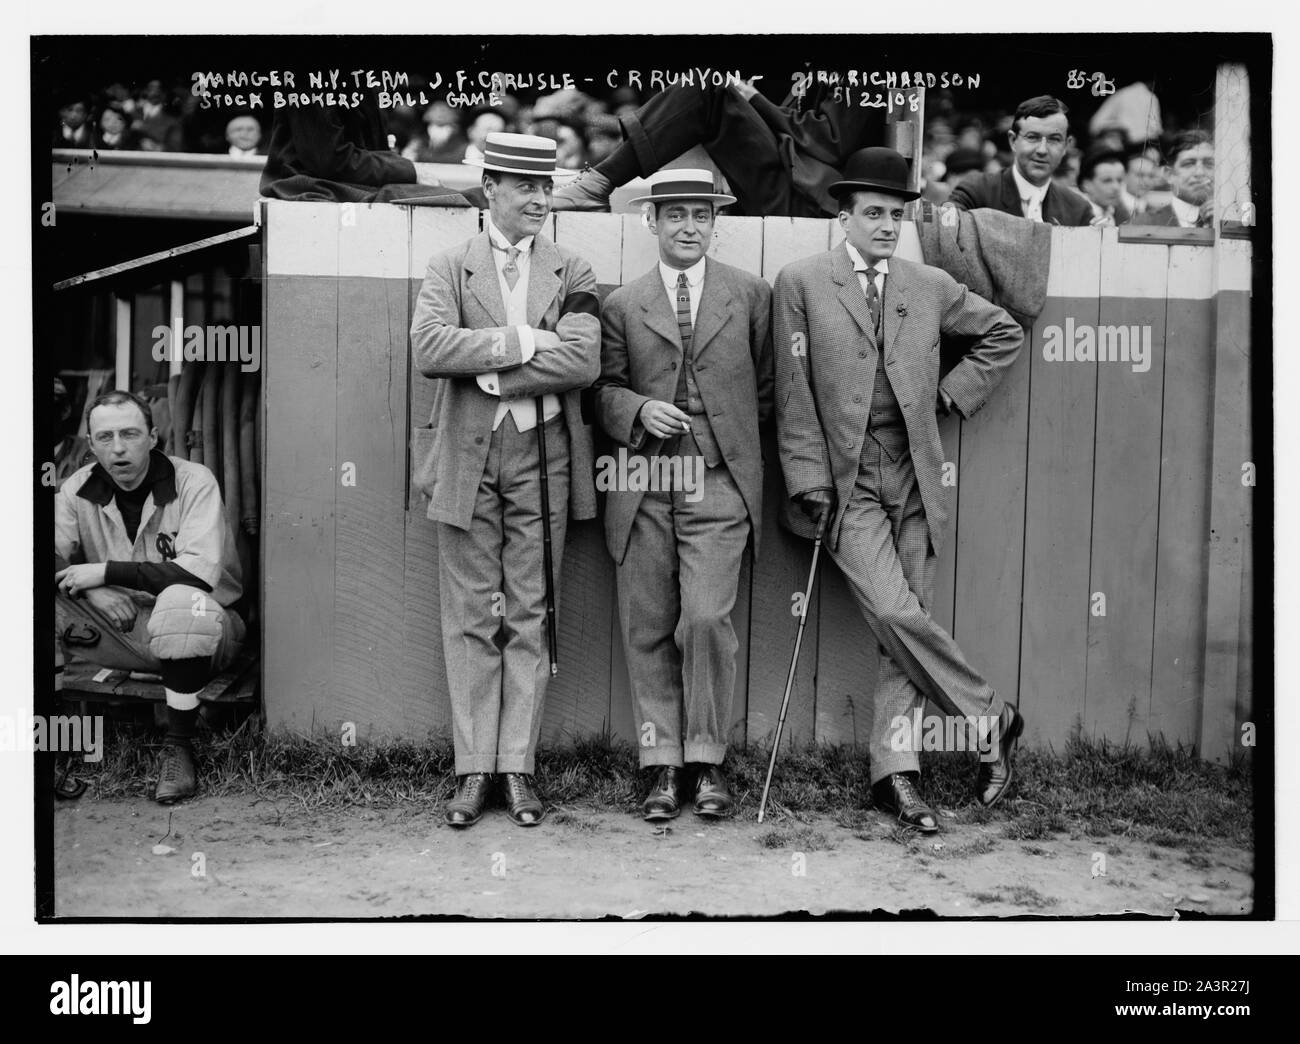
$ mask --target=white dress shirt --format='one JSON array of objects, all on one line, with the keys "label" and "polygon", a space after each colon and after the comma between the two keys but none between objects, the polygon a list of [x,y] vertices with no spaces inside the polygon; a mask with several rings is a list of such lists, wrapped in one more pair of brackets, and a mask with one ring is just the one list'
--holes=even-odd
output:
[{"label": "white dress shirt", "polygon": [[[846,247],[853,264],[860,286],[865,297],[867,293],[868,277],[866,273],[869,265],[853,245],[846,241]],[[883,317],[884,284],[888,271],[888,259],[882,259],[873,264],[876,271],[875,282],[878,298],[881,303]]]},{"label": "white dress shirt", "polygon": [[659,265],[660,274],[668,295],[672,311],[675,317],[677,306],[677,286],[678,276],[684,272],[686,276],[690,298],[690,310],[692,329],[695,326],[700,300],[705,272],[705,258],[702,257],[698,262],[684,270],[673,268],[660,260]]},{"label": "white dress shirt", "polygon": [[1032,221],[1043,222],[1042,206],[1044,198],[1051,184],[1050,178],[1041,186],[1034,186],[1024,178],[1017,166],[1013,162],[1012,169],[1013,177],[1017,186],[1022,206],[1023,216]]},{"label": "white dress shirt", "polygon": [[1197,227],[1200,216],[1200,209],[1198,205],[1186,202],[1174,195],[1171,199],[1172,208],[1181,228]]},{"label": "white dress shirt", "polygon": [[[488,232],[493,244],[492,255],[497,271],[502,298],[506,309],[506,323],[517,328],[520,341],[522,363],[527,363],[536,352],[533,330],[527,324],[527,300],[533,236],[524,237],[514,245],[521,253],[515,258],[519,276],[514,288],[510,289],[504,274],[504,268],[509,259],[509,243],[488,219]],[[537,426],[536,403],[532,397],[499,402],[493,424],[493,431],[497,429],[507,414],[512,414],[517,431],[527,431]],[[496,396],[500,395],[499,371],[490,371],[476,376],[477,383],[487,393]],[[558,395],[550,393],[543,396],[544,420],[549,421],[560,413],[561,405]]]}]

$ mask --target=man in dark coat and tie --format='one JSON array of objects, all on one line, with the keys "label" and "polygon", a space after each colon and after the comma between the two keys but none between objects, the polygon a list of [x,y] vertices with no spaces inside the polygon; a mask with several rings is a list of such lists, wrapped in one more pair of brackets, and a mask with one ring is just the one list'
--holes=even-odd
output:
[{"label": "man in dark coat and tie", "polygon": [[631,683],[641,767],[657,770],[642,809],[647,820],[675,818],[688,787],[698,816],[725,816],[733,802],[723,771],[736,673],[737,638],[731,620],[745,548],[761,528],[763,467],[758,430],[771,413],[772,361],[769,285],[761,278],[708,257],[717,209],[736,200],[715,190],[709,170],[673,169],[656,177],[649,196],[634,200],[652,207],[649,228],[659,242],[659,261],[649,273],[611,292],[602,312],[602,372],[594,388],[598,422],[619,447],[617,457],[598,461],[597,487],[609,489],[605,513],[606,543],[615,562],[620,621]]},{"label": "man in dark coat and tie", "polygon": [[[937,819],[918,795],[919,761],[910,721],[928,695],[946,714],[965,718],[973,745],[982,751],[976,797],[987,806],[1000,801],[1011,781],[1013,744],[1024,723],[1016,708],[1001,701],[929,611],[946,518],[941,489],[943,454],[935,411],[972,415],[984,404],[1016,357],[1024,331],[1005,311],[974,295],[941,269],[893,258],[905,202],[919,196],[908,188],[906,161],[894,150],[868,147],[849,160],[845,179],[833,186],[842,201],[839,219],[847,240],[831,251],[792,263],[780,271],[773,290],[777,420],[781,461],[790,496],[811,520],[827,514],[826,542],[882,651],[873,705],[870,768],[876,804],[925,832],[937,831]],[[945,335],[975,339],[962,360],[940,381],[940,341]]]},{"label": "man in dark coat and tie", "polygon": [[1052,185],[1052,176],[1073,143],[1068,124],[1068,110],[1062,101],[1050,96],[1040,96],[1023,101],[1016,110],[1009,137],[1014,157],[1013,166],[1007,170],[968,177],[953,189],[948,201],[961,210],[988,208],[1050,224],[1069,226],[1086,226],[1097,223],[1090,202],[1076,192]]},{"label": "man in dark coat and tie", "polygon": [[[427,516],[437,522],[443,643],[452,710],[458,791],[445,812],[447,824],[461,828],[479,821],[496,774],[502,774],[508,814],[519,826],[536,826],[545,813],[531,781],[546,689],[552,672],[547,645],[547,603],[544,542],[549,526],[553,590],[558,591],[567,520],[596,516],[591,431],[581,418],[580,392],[598,377],[600,365],[599,303],[591,265],[540,234],[550,210],[556,143],[533,135],[489,134],[484,154],[483,190],[490,205],[488,229],[431,259],[413,312],[411,333],[414,367],[437,381],[430,426],[421,430],[411,451],[430,501]],[[542,513],[540,425],[544,430],[550,518]]]}]

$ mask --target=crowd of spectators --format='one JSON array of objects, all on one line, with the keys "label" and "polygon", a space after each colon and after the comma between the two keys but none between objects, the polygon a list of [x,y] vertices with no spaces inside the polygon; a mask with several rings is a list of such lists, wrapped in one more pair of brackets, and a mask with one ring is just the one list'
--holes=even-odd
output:
[{"label": "crowd of spectators", "polygon": [[[558,166],[576,171],[601,162],[622,140],[619,116],[634,110],[646,97],[626,86],[599,98],[569,89],[527,100],[505,95],[498,106],[473,109],[455,108],[440,99],[421,109],[401,105],[385,110],[390,145],[412,162],[457,164],[479,158],[486,135],[500,130],[547,136],[557,141]],[[271,115],[264,111],[205,110],[186,82],[167,86],[156,78],[132,89],[114,82],[90,98],[68,98],[60,109],[52,140],[55,147],[107,150],[176,151],[249,156],[266,154]],[[1084,127],[1070,119],[1074,140],[1053,177],[1054,185],[1086,196],[1098,217],[1106,215],[1119,225],[1170,201],[1167,167],[1168,145],[1183,128],[1162,117],[1159,99],[1143,82],[1125,85],[1104,102]],[[927,93],[921,172],[922,197],[942,204],[963,178],[1008,169],[1013,162],[1009,136],[1013,110],[976,111],[958,107],[952,91]],[[425,85],[413,77],[413,94]]]},{"label": "crowd of spectators", "polygon": [[[1139,82],[1124,86],[1109,97],[1086,122],[1069,119],[1074,140],[1052,178],[1054,186],[1084,195],[1097,217],[1109,217],[1116,225],[1129,223],[1142,214],[1168,206],[1173,195],[1167,167],[1173,143],[1181,133],[1198,128],[1183,125],[1163,113],[1159,100],[1146,84]],[[957,110],[948,91],[927,94],[922,157],[922,197],[941,205],[963,180],[982,173],[998,173],[1014,165],[1010,137],[1014,110],[975,112]]]},{"label": "crowd of spectators", "polygon": [[[402,104],[385,110],[392,148],[413,162],[458,163],[479,157],[487,133],[506,131],[539,134],[557,140],[560,167],[577,171],[606,157],[622,140],[618,115],[636,108],[641,99],[637,91],[625,87],[600,100],[573,90],[561,91],[526,102],[505,94],[499,106],[464,109],[436,100],[422,110]],[[156,79],[130,89],[120,82],[111,84],[89,97],[66,97],[60,107],[51,143],[56,148],[182,152],[240,155],[265,155],[273,117],[267,110],[205,110],[188,81],[168,86]],[[418,95],[423,84],[414,77],[410,92]]]}]

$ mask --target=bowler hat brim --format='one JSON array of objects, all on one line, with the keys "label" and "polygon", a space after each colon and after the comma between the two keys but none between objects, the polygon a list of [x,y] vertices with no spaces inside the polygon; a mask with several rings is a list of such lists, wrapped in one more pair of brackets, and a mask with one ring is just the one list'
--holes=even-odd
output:
[{"label": "bowler hat brim", "polygon": [[911,201],[920,197],[921,193],[901,186],[895,183],[859,179],[838,181],[830,185],[828,191],[831,196],[837,200],[847,193],[858,191],[875,191],[899,197],[905,201]]}]

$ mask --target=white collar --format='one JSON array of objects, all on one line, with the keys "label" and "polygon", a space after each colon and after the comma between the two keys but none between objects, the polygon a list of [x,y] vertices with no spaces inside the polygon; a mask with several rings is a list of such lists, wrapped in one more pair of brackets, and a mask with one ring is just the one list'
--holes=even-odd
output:
[{"label": "white collar", "polygon": [[[846,240],[845,244],[855,271],[865,273],[869,265],[856,248]],[[873,266],[879,275],[888,276],[888,259],[880,259]]]},{"label": "white collar", "polygon": [[671,294],[676,288],[679,274],[685,273],[689,288],[697,289],[704,279],[706,258],[702,256],[699,261],[690,267],[684,270],[671,267],[660,260],[658,264],[662,281]]},{"label": "white collar", "polygon": [[1181,227],[1196,227],[1200,217],[1200,207],[1182,200],[1176,196],[1172,196],[1170,202]]},{"label": "white collar", "polygon": [[1051,184],[1051,177],[1041,186],[1034,186],[1022,175],[1017,166],[1013,163],[1011,169],[1022,201],[1027,200],[1031,202],[1036,200],[1041,204]]},{"label": "white collar", "polygon": [[[496,244],[501,251],[508,251],[511,245],[491,221],[490,215],[487,219],[487,228],[492,242]],[[525,255],[529,254],[534,240],[534,236],[526,236],[513,246]]]}]

